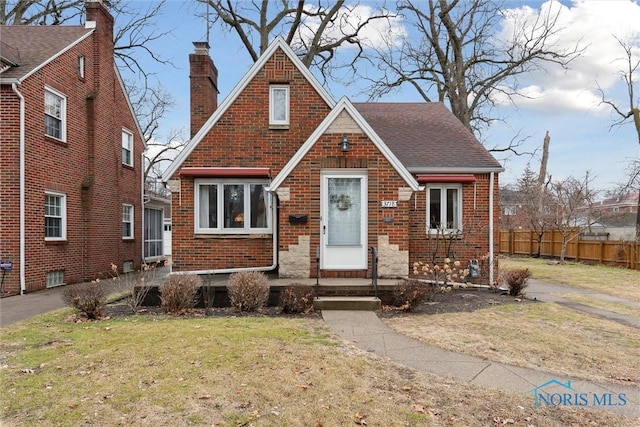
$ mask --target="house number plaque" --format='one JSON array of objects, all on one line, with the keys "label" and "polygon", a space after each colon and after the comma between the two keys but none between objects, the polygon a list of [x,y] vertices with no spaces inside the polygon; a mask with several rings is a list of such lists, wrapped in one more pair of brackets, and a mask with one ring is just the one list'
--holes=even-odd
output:
[{"label": "house number plaque", "polygon": [[396,208],[398,203],[396,200],[384,200],[382,201],[381,202],[381,207],[384,208]]}]

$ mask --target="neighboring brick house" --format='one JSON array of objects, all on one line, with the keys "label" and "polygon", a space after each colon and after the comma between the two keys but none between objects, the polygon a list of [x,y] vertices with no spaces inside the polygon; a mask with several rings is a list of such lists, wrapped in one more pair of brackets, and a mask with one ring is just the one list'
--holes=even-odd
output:
[{"label": "neighboring brick house", "polygon": [[[316,277],[317,266],[321,277],[365,278],[372,274],[370,247],[376,247],[379,255],[378,277],[408,277],[414,261],[428,261],[437,246],[439,259],[444,258],[446,247],[456,260],[482,259],[483,282],[493,281],[496,273],[493,254],[497,247],[498,195],[498,173],[504,169],[442,103],[351,103],[346,97],[335,102],[281,38],[276,39],[218,108],[216,98],[217,71],[208,55],[208,45],[199,43],[191,56],[191,141],[170,166],[163,178],[173,191],[173,270],[209,274],[234,272],[245,269],[276,271],[280,277],[299,278]],[[448,238],[459,230],[457,238]]]},{"label": "neighboring brick house", "polygon": [[1,26],[0,111],[0,259],[12,263],[13,268],[5,273],[4,290],[9,294],[17,294],[110,275],[112,262],[122,269],[137,268],[142,258],[142,155],[145,144],[114,62],[113,19],[101,0],[86,1],[86,26]]}]

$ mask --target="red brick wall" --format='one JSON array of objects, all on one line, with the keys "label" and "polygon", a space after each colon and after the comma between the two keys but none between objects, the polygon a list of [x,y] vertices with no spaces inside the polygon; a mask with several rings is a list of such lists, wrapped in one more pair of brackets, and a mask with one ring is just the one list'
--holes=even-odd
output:
[{"label": "red brick wall", "polygon": [[[281,51],[277,51],[194,150],[182,166],[187,167],[270,167],[271,178],[277,174],[329,112],[329,108],[311,85]],[[172,261],[174,270],[202,270],[267,266],[273,263],[273,236],[199,236],[194,239],[193,179],[181,177],[181,194],[172,198]],[[290,129],[269,129],[269,83],[288,83],[290,87]]]},{"label": "red brick wall", "polygon": [[[309,152],[281,185],[290,189],[290,201],[280,201],[279,232],[279,250],[289,250],[289,245],[298,244],[298,235],[310,235],[311,278],[316,276],[316,251],[320,244],[320,218],[321,170],[326,169],[362,169],[366,171],[368,184],[368,239],[367,246],[378,246],[378,235],[389,235],[389,243],[398,245],[400,250],[409,250],[407,239],[410,209],[414,206],[412,201],[399,201],[396,209],[381,208],[381,200],[398,200],[398,188],[408,186],[373,144],[364,134],[345,134],[353,145],[348,153],[342,153],[338,144],[344,134],[324,134]],[[322,271],[322,277],[371,277],[371,266],[369,261],[368,269],[360,271]],[[308,214],[308,224],[289,224],[288,220],[289,214]],[[383,217],[393,217],[393,223],[383,223]]]},{"label": "red brick wall", "polygon": [[[94,34],[35,73],[18,87],[26,102],[26,202],[25,206],[26,240],[25,284],[27,292],[45,288],[45,273],[63,269],[65,282],[70,283],[108,276],[112,262],[121,267],[124,261],[132,260],[138,267],[141,259],[142,231],[141,179],[143,142],[114,72],[113,54],[109,32],[104,36],[100,32],[109,22],[98,16],[98,29]],[[12,293],[19,293],[19,231],[18,176],[18,99],[3,85],[2,92],[2,178],[0,188],[3,195],[1,222],[2,234],[0,258],[14,261],[14,268],[5,281],[6,289]],[[44,196],[46,189],[66,193],[67,223],[67,239],[63,242],[44,242]],[[65,142],[44,136],[44,90],[45,84],[67,95],[67,137]],[[121,237],[121,222],[122,202],[134,205],[134,240],[124,242]],[[121,135],[123,126],[134,134],[134,168],[123,166],[121,160]],[[77,58],[79,54],[85,55],[85,79],[80,79],[77,74]],[[10,194],[11,203],[5,203],[5,194]],[[12,131],[5,134],[4,126],[10,127]]]},{"label": "red brick wall", "polygon": [[[489,279],[489,200],[490,174],[477,174],[475,183],[466,183],[462,185],[463,207],[463,230],[461,238],[454,240],[447,254],[446,247],[450,240],[431,236],[426,235],[426,202],[427,194],[425,190],[413,196],[417,198],[417,209],[411,214],[410,239],[410,265],[417,261],[430,262],[435,252],[438,263],[448,256],[453,260],[459,260],[465,267],[470,259],[478,259],[482,269],[482,280],[478,280],[479,283],[487,283]],[[494,254],[498,254],[498,220],[499,216],[498,177],[496,173],[494,180]],[[494,269],[494,273],[497,274],[497,264]]]}]

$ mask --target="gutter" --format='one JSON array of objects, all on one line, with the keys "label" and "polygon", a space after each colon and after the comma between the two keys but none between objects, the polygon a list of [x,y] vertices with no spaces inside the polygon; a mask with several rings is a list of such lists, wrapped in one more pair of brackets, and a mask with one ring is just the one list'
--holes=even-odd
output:
[{"label": "gutter", "polygon": [[19,156],[19,202],[20,218],[19,222],[20,258],[20,270],[19,274],[20,280],[20,294],[23,295],[26,290],[25,265],[25,249],[26,245],[25,228],[25,147],[25,100],[22,94],[19,92],[17,83],[12,83],[12,91],[16,94],[20,101],[19,124],[20,129]]}]

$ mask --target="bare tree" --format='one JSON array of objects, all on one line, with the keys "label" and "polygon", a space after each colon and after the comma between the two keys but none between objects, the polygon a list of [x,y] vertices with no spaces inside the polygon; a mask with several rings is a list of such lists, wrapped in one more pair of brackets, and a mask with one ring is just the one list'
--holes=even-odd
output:
[{"label": "bare tree", "polygon": [[518,181],[516,185],[522,208],[521,211],[528,225],[536,236],[537,247],[536,258],[541,256],[542,239],[545,233],[551,228],[550,211],[550,198],[548,189],[550,181],[549,179],[541,181],[539,175],[537,175],[527,166],[522,176]]},{"label": "bare tree", "polygon": [[[619,77],[625,83],[627,99],[623,102],[618,102],[606,98],[603,90],[599,86],[598,88],[601,94],[601,103],[609,105],[617,118],[610,127],[618,127],[631,121],[635,128],[638,144],[640,144],[640,84],[637,79],[640,68],[640,57],[637,52],[640,50],[640,36],[628,41],[622,39],[614,36],[624,53],[624,57],[620,59],[624,62],[624,68],[619,71]],[[633,159],[629,167],[629,179],[624,188],[637,190],[639,195],[638,200],[638,206],[636,218],[636,229],[635,238],[636,242],[640,242],[640,159]]]},{"label": "bare tree", "polygon": [[544,70],[545,66],[552,64],[567,68],[569,63],[580,53],[578,46],[567,49],[561,48],[554,44],[561,29],[558,13],[549,8],[533,22],[517,22],[509,38],[498,33],[504,16],[504,2],[497,0],[427,0],[423,1],[399,0],[398,9],[412,25],[420,37],[408,36],[400,46],[390,42],[384,51],[378,50],[376,61],[383,78],[370,79],[372,86],[372,97],[379,97],[401,86],[411,85],[425,101],[447,102],[458,119],[479,137],[483,128],[497,119],[491,115],[497,95],[511,99],[518,91],[518,77],[531,71]]},{"label": "bare tree", "polygon": [[84,0],[0,0],[0,25],[59,25],[69,21],[75,20],[83,14],[83,10]]},{"label": "bare tree", "polygon": [[353,54],[344,66],[351,66],[363,56],[366,44],[362,37],[362,32],[376,21],[390,19],[396,16],[382,7],[367,15],[358,2],[345,4],[345,0],[328,1],[292,0],[269,1],[267,0],[248,2],[225,0],[197,0],[208,5],[214,11],[213,22],[218,23],[236,33],[254,63],[268,47],[271,38],[275,35],[282,35],[286,41],[296,52],[305,66],[316,69],[320,72],[325,80],[331,77],[333,70],[339,67],[335,59],[338,48],[347,45],[351,45]]},{"label": "bare tree", "polygon": [[596,194],[590,187],[590,181],[588,172],[583,180],[579,180],[573,177],[570,177],[560,181],[552,182],[549,189],[553,207],[555,210],[553,217],[553,225],[555,229],[559,231],[562,237],[560,259],[560,263],[564,265],[567,246],[572,241],[578,238],[583,230],[590,227],[596,220],[593,214],[593,206]]}]

